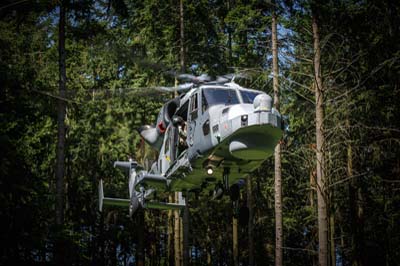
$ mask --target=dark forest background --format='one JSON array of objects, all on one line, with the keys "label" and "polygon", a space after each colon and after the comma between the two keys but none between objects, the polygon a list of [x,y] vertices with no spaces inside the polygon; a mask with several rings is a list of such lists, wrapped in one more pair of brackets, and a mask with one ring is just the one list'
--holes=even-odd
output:
[{"label": "dark forest background", "polygon": [[[399,265],[400,226],[400,4],[391,0],[289,1],[235,0],[139,0],[70,0],[54,1],[36,0],[6,1],[0,3],[0,203],[1,235],[0,265],[139,265],[137,253],[143,243],[145,265],[167,265],[172,255],[168,240],[169,212],[147,210],[143,213],[145,226],[135,219],[129,220],[126,208],[106,208],[103,213],[98,213],[97,186],[100,179],[104,180],[107,195],[127,196],[127,176],[113,168],[113,161],[132,157],[142,162],[155,156],[143,143],[136,131],[141,125],[154,123],[160,107],[171,95],[151,92],[153,86],[174,86],[174,73],[210,74],[245,73],[249,77],[240,84],[273,95],[271,34],[272,16],[277,18],[280,106],[281,113],[288,117],[289,129],[282,142],[283,240],[283,265],[318,265],[318,228],[316,168],[315,47],[312,25],[317,20],[319,29],[324,120],[324,169],[326,177],[325,197],[329,224],[329,265]],[[247,180],[248,188],[241,191],[241,205],[249,204],[253,214],[249,222],[239,224],[239,264],[275,265],[274,160],[272,156]],[[233,265],[232,244],[232,209],[228,198],[217,201],[192,197],[190,201],[189,260],[190,265]],[[60,111],[65,109],[64,180],[57,186],[56,169]],[[65,54],[65,91],[61,91],[62,59]],[[180,33],[180,10],[183,6],[184,37]],[[182,66],[180,55],[182,46],[186,55]],[[144,229],[144,243],[138,241]],[[64,52],[59,48],[64,39]],[[57,212],[62,202],[62,213]],[[65,21],[60,20],[64,11]]]}]

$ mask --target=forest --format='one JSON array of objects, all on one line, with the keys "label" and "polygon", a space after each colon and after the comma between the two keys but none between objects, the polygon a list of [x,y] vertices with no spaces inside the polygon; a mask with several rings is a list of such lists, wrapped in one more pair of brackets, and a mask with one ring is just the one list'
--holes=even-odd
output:
[{"label": "forest", "polygon": [[[1,237],[0,265],[246,265],[392,266],[400,264],[400,10],[400,2],[389,0],[163,0],[5,0],[0,3],[0,198]],[[154,91],[153,87],[177,85],[176,73],[220,75],[231,73],[247,77],[237,81],[241,86],[263,91],[274,97],[274,106],[287,120],[288,128],[271,157],[265,159],[261,167],[245,178],[245,186],[241,189],[239,205],[249,213],[244,218],[233,213],[229,196],[216,201],[206,195],[186,194],[188,206],[184,216],[179,211],[141,210],[130,219],[127,208],[108,207],[99,213],[98,184],[102,178],[107,195],[123,197],[128,195],[126,174],[112,166],[114,161],[132,158],[146,166],[157,156],[136,131],[141,125],[154,125],[160,108],[174,95]]]}]

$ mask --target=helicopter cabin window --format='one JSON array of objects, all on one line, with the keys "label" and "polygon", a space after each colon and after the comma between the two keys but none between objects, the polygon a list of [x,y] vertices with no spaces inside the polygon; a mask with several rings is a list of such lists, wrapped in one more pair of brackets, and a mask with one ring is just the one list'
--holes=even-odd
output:
[{"label": "helicopter cabin window", "polygon": [[204,89],[203,90],[203,102],[207,101],[206,102],[207,106],[202,106],[202,108],[206,108],[204,111],[208,108],[215,105],[227,105],[240,104],[239,99],[237,95],[236,90],[232,89],[216,88],[206,88]]},{"label": "helicopter cabin window", "polygon": [[186,123],[188,116],[189,100],[188,100],[183,104],[182,104],[178,111],[177,110],[176,115],[180,116]]},{"label": "helicopter cabin window", "polygon": [[253,102],[255,97],[261,93],[259,92],[250,91],[244,90],[240,90],[240,93],[243,100],[243,103],[248,103],[252,104]]},{"label": "helicopter cabin window", "polygon": [[203,113],[207,110],[209,106],[206,98],[204,94],[204,90],[202,90],[202,103],[201,101],[202,105],[202,113]]},{"label": "helicopter cabin window", "polygon": [[195,94],[191,96],[190,107],[190,114],[191,120],[193,120],[197,118],[198,114],[198,102],[197,93],[195,93]]}]

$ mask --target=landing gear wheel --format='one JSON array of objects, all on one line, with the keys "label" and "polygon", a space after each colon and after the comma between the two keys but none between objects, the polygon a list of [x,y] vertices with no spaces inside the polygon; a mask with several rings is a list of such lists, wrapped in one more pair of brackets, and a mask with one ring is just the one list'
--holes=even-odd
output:
[{"label": "landing gear wheel", "polygon": [[224,193],[223,185],[221,183],[217,183],[214,190],[212,199],[219,199],[217,200],[221,199]]}]

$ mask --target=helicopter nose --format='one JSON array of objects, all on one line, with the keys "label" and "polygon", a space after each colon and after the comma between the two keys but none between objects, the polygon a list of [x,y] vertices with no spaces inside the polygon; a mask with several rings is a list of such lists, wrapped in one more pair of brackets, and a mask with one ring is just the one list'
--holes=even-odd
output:
[{"label": "helicopter nose", "polygon": [[268,112],[271,111],[272,103],[272,99],[269,95],[265,94],[258,94],[254,99],[253,104],[255,112],[260,112],[264,111]]}]

